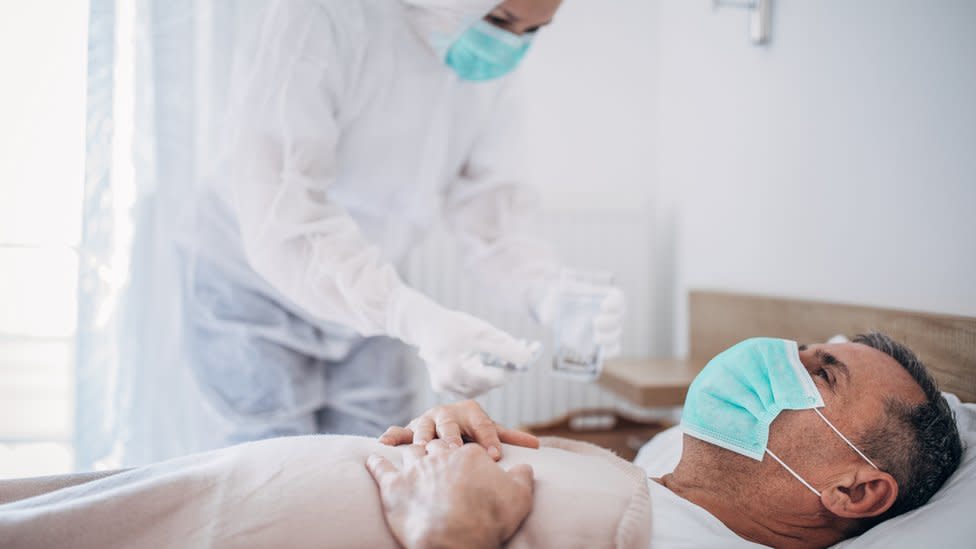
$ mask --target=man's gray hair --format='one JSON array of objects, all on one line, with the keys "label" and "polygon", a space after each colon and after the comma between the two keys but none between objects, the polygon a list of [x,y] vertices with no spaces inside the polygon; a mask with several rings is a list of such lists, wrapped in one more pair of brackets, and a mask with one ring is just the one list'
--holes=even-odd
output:
[{"label": "man's gray hair", "polygon": [[888,511],[864,524],[868,528],[880,522],[922,506],[933,496],[958,467],[963,449],[953,413],[934,380],[922,363],[911,350],[882,333],[872,332],[856,336],[852,341],[872,347],[890,356],[906,370],[921,388],[925,395],[925,403],[914,405],[895,398],[886,399],[886,414],[881,424],[862,437],[861,447],[865,454],[877,460],[879,467],[893,476],[897,482],[899,489],[896,501]]}]

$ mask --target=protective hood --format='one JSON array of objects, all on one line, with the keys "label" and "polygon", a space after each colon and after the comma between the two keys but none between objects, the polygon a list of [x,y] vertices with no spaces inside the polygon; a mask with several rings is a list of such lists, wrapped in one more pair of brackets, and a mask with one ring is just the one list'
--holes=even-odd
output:
[{"label": "protective hood", "polygon": [[444,59],[448,50],[455,40],[473,24],[487,14],[503,0],[402,0],[407,7],[411,21],[422,38],[427,42],[439,59]]}]

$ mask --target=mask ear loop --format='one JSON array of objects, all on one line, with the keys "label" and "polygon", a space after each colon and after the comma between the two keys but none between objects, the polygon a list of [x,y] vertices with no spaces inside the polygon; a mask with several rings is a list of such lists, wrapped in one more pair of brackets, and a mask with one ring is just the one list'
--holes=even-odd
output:
[{"label": "mask ear loop", "polygon": [[815,408],[813,409],[817,414],[840,438],[861,457],[874,468],[879,470],[881,469],[862,452],[844,435],[821,413],[819,409]]},{"label": "mask ear loop", "polygon": [[765,452],[775,459],[778,463],[800,482],[817,496],[821,498],[821,493],[806,481],[797,473],[783,461],[767,448]]}]

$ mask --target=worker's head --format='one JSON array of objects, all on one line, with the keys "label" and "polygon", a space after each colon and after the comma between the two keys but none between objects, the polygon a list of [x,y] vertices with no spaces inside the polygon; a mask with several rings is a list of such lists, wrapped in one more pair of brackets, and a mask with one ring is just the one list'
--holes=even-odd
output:
[{"label": "worker's head", "polygon": [[494,80],[508,74],[517,67],[529,49],[537,31],[551,22],[563,0],[505,0],[500,3],[496,0],[404,0],[410,7],[411,18],[435,53],[460,79],[468,81],[483,81]]},{"label": "worker's head", "polygon": [[[788,403],[768,427],[768,441],[759,441],[760,455],[749,457],[720,440],[713,444],[687,430],[683,460],[701,469],[699,473],[715,477],[735,493],[734,497],[785,515],[824,536],[823,540],[842,539],[856,534],[881,521],[921,506],[935,493],[958,466],[963,449],[951,410],[923,365],[909,349],[879,333],[858,336],[851,343],[802,345],[791,352],[800,360],[796,368],[761,368],[726,366],[731,378],[759,376],[772,379],[771,383],[748,381],[744,384],[757,389],[759,400]],[[768,363],[777,346],[750,348],[751,356],[765,356]],[[807,403],[821,398],[823,403],[797,405],[791,391]],[[794,369],[800,382],[787,381]],[[793,390],[812,379],[814,386]],[[748,362],[747,353],[731,357]]]},{"label": "worker's head", "polygon": [[486,21],[497,27],[516,35],[523,35],[527,33],[533,33],[551,23],[563,0],[506,0],[494,7],[484,19]]}]

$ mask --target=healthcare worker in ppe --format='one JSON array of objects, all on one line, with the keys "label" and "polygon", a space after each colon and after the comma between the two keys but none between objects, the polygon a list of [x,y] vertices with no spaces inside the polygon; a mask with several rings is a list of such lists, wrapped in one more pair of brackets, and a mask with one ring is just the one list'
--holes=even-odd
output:
[{"label": "healthcare worker in ppe", "polygon": [[[485,356],[518,365],[531,361],[530,345],[468,314],[446,308],[405,284],[395,267],[439,220],[444,220],[459,242],[467,271],[545,323],[553,320],[552,305],[567,288],[559,283],[561,269],[548,246],[528,230],[537,213],[535,195],[523,185],[518,100],[511,74],[528,50],[537,31],[552,20],[560,0],[289,0],[273,2],[265,15],[256,52],[235,78],[220,173],[198,204],[186,275],[187,348],[195,379],[210,406],[229,422],[226,431],[212,434],[212,446],[278,435],[324,432],[374,434],[410,418],[408,360],[418,354],[426,364],[433,388],[463,396],[475,396],[505,382],[507,372],[482,364]],[[617,288],[593,287],[604,296],[599,312],[592,313],[606,357],[618,353],[624,299]]]}]

